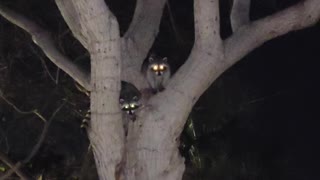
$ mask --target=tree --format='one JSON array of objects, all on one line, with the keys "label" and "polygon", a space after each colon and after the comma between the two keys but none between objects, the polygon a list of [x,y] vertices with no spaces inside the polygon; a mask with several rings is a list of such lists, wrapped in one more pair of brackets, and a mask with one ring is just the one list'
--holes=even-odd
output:
[{"label": "tree", "polygon": [[165,91],[148,98],[144,93],[143,101],[144,107],[137,113],[138,119],[134,122],[130,122],[128,136],[124,135],[121,112],[119,108],[118,101],[121,80],[130,82],[143,91],[148,87],[140,72],[140,68],[158,32],[161,17],[166,0],[137,0],[135,12],[130,27],[124,35],[120,38],[119,25],[117,20],[103,0],[93,0],[89,1],[81,0],[56,0],[57,6],[74,35],[89,52],[91,60],[91,70],[90,74],[82,70],[56,49],[49,33],[28,19],[0,5],[0,14],[13,23],[30,33],[34,42],[45,52],[49,59],[90,92],[91,106],[91,123],[88,132],[93,149],[100,179],[137,179],[141,180],[154,179],[181,179],[184,171],[184,162],[178,151],[179,137],[187,118],[194,104],[205,90],[215,81],[217,77],[252,50],[271,39],[294,30],[298,30],[315,24],[320,19],[320,4],[315,0],[304,0],[286,9],[264,18],[253,21],[249,20],[250,0],[234,0],[230,16],[233,34],[224,41],[220,36],[219,0],[201,0],[194,1],[195,42],[189,57],[174,75],[167,86]]}]

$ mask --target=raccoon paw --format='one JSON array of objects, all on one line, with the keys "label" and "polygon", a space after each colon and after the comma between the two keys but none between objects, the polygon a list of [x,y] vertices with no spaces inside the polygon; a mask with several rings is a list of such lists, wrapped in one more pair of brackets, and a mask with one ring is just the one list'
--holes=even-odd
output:
[{"label": "raccoon paw", "polygon": [[83,118],[80,126],[81,129],[85,129],[84,130],[89,128],[90,120],[91,113],[90,110],[88,110],[85,115],[84,118],[84,120]]},{"label": "raccoon paw", "polygon": [[87,119],[83,119],[81,123],[80,128],[84,130],[88,128],[89,128],[89,120]]}]

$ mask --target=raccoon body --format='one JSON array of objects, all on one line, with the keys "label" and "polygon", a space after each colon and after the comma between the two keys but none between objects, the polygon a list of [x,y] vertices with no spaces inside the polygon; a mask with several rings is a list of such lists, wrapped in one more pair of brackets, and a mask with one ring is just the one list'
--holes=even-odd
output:
[{"label": "raccoon body", "polygon": [[170,78],[171,75],[170,66],[167,61],[167,57],[162,58],[155,55],[151,55],[148,59],[148,63],[144,71],[147,80],[154,93],[160,92],[164,90],[167,83]]},{"label": "raccoon body", "polygon": [[139,90],[133,85],[129,83],[122,81],[121,84],[121,88],[119,102],[121,110],[122,110],[128,114],[129,118],[134,121],[136,119],[135,112],[140,106],[141,105],[140,102],[141,94]]}]

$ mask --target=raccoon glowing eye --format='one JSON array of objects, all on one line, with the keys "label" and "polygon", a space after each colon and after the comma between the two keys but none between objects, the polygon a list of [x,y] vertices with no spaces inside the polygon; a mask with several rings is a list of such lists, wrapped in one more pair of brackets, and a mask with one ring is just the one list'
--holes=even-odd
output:
[{"label": "raccoon glowing eye", "polygon": [[165,66],[164,68],[164,65],[160,65],[159,68],[160,70],[164,70]]},{"label": "raccoon glowing eye", "polygon": [[135,104],[130,104],[130,107],[133,108],[135,107]]},{"label": "raccoon glowing eye", "polygon": [[159,70],[158,69],[158,65],[156,65],[151,68],[155,71]]},{"label": "raccoon glowing eye", "polygon": [[127,104],[124,106],[127,110],[129,107],[129,105]]}]

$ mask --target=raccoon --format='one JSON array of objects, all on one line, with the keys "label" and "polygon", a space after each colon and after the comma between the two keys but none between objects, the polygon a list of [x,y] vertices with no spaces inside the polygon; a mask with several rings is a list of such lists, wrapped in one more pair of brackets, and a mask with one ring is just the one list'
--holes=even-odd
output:
[{"label": "raccoon", "polygon": [[127,114],[131,120],[135,121],[136,118],[135,111],[136,110],[140,107],[141,104],[140,103],[141,94],[139,90],[133,85],[130,83],[122,81],[121,84],[121,88],[119,102],[121,110],[122,110],[127,113]]},{"label": "raccoon", "polygon": [[167,57],[164,57],[162,58],[153,54],[148,58],[147,67],[143,70],[147,80],[152,89],[153,93],[155,93],[160,92],[164,90],[167,83],[171,75],[170,68],[170,66],[167,61]]}]

